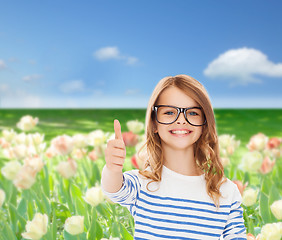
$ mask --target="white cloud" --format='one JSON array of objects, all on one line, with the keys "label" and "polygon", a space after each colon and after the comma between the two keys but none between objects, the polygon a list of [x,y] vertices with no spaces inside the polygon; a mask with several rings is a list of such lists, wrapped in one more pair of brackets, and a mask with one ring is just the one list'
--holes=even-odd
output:
[{"label": "white cloud", "polygon": [[25,91],[21,89],[13,89],[8,86],[6,89],[7,91],[0,95],[0,100],[1,108],[41,108],[42,106],[42,101],[40,96],[38,96],[28,93]]},{"label": "white cloud", "polygon": [[68,97],[64,95],[60,96],[40,96],[17,94],[19,95],[13,96],[0,96],[0,109],[3,108],[146,108],[150,96],[131,97],[127,97],[105,96],[95,96],[73,97]]},{"label": "white cloud", "polygon": [[30,95],[25,96],[22,100],[23,101],[22,103],[25,108],[40,108],[41,106],[41,98],[38,96]]},{"label": "white cloud", "polygon": [[102,48],[98,50],[94,53],[94,55],[97,59],[102,61],[104,60],[115,59],[119,59],[121,57],[120,54],[119,49],[116,47],[106,47]]},{"label": "white cloud", "polygon": [[[3,108],[141,108],[146,109],[150,96],[119,96],[121,97],[106,95],[92,95],[79,97],[67,96],[63,95],[59,96],[44,96],[28,93],[22,90],[10,89],[12,91],[7,94],[0,94],[0,109]],[[282,97],[241,97],[215,97],[210,99],[214,108],[282,108]]]},{"label": "white cloud", "polygon": [[35,80],[37,80],[43,77],[41,76],[43,75],[35,74],[31,74],[33,75],[28,75],[23,77],[22,80],[28,82]]},{"label": "white cloud", "polygon": [[259,83],[262,81],[255,76],[260,75],[270,77],[282,77],[282,63],[275,63],[271,62],[265,54],[258,50],[250,48],[241,48],[239,49],[232,49],[227,51],[220,55],[216,59],[212,61],[204,71],[205,75],[212,78],[221,78],[228,79],[232,81],[231,85],[246,85],[250,83]]},{"label": "white cloud", "polygon": [[3,69],[5,69],[7,67],[4,61],[5,60],[0,59],[0,70]]},{"label": "white cloud", "polygon": [[66,82],[60,85],[60,90],[65,93],[68,93],[81,92],[85,90],[85,86],[83,81],[81,80],[71,80],[73,81]]},{"label": "white cloud", "polygon": [[138,58],[135,57],[122,55],[119,50],[118,47],[114,46],[107,46],[109,47],[105,47],[98,49],[95,53],[94,51],[93,55],[97,60],[102,61],[113,59],[118,60],[125,60],[126,64],[131,65],[132,65],[138,62]]}]

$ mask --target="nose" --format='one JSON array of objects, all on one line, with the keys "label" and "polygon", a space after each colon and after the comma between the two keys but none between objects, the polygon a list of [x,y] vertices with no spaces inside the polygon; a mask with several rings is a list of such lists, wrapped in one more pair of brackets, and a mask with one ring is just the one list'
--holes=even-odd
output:
[{"label": "nose", "polygon": [[177,122],[178,123],[187,123],[186,118],[185,120],[184,112],[181,112],[178,117]]}]

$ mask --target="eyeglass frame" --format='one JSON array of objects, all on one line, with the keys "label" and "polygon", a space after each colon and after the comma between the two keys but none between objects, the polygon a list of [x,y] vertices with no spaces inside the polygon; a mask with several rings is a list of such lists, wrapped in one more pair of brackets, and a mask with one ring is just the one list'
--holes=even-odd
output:
[{"label": "eyeglass frame", "polygon": [[[206,124],[207,122],[205,115],[204,113],[204,116],[205,120],[203,124],[201,125],[195,125],[189,122],[189,120],[187,118],[186,114],[186,110],[193,109],[199,109],[203,110],[202,109],[201,107],[194,107],[182,108],[170,105],[154,105],[156,106],[152,106],[152,111],[156,112],[155,113],[156,120],[158,123],[168,125],[174,123],[179,117],[180,113],[183,113],[186,121],[191,125],[194,126],[202,126]],[[169,123],[163,123],[158,121],[157,115],[158,107],[171,107],[177,109],[178,113],[176,118],[173,122]]]}]

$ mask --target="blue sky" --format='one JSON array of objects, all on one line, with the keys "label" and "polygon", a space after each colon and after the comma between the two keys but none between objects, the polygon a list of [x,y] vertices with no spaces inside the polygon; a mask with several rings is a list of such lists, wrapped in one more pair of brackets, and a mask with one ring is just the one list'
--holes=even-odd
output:
[{"label": "blue sky", "polygon": [[2,2],[0,10],[0,108],[146,108],[152,91],[160,79],[168,75],[187,74],[193,76],[206,87],[215,108],[239,107],[261,107],[282,108],[282,102],[282,28],[281,1],[222,1],[194,1],[186,0],[164,1],[87,1],[46,1],[30,0],[28,1],[10,1]]}]

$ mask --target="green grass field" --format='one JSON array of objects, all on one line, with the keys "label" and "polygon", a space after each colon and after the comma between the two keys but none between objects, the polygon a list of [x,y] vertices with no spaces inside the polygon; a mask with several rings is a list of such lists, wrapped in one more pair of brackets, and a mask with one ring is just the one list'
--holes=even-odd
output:
[{"label": "green grass field", "polygon": [[[114,132],[113,125],[114,119],[118,119],[121,123],[122,131],[128,131],[126,124],[127,121],[137,119],[140,121],[145,122],[145,117],[146,109],[0,109],[0,129],[13,128],[16,130],[16,124],[23,115],[31,115],[39,118],[39,123],[34,130],[45,134],[45,139],[48,141],[57,135],[66,134],[72,135],[76,133],[88,133],[97,129]],[[281,125],[282,121],[282,109],[214,109],[215,114],[218,134],[235,134],[237,139],[241,140],[242,144],[246,144],[249,140],[251,136],[259,132],[263,133],[270,137],[282,137],[282,129]]]},{"label": "green grass field", "polygon": [[[45,156],[45,162],[44,169],[38,173],[35,184],[29,189],[18,191],[11,181],[7,179],[0,173],[0,188],[6,192],[7,199],[0,211],[0,219],[5,225],[0,231],[0,239],[20,239],[28,220],[32,220],[36,212],[47,214],[49,220],[48,231],[42,240],[57,239],[97,239],[91,235],[109,238],[110,234],[115,234],[123,239],[133,240],[134,224],[133,219],[128,211],[118,205],[110,205],[104,201],[97,206],[92,208],[83,198],[87,189],[100,182],[101,171],[105,163],[104,156],[95,161],[91,161],[89,157],[84,157],[82,161],[77,161],[78,166],[76,175],[69,179],[64,179],[54,167],[58,166],[59,162],[66,160],[70,156],[66,155],[49,159]],[[268,223],[274,223],[278,221],[270,211],[271,204],[282,197],[280,178],[282,170],[281,157],[276,159],[275,167],[266,175],[259,172],[249,172],[239,167],[242,157],[248,150],[246,146],[252,136],[260,132],[270,137],[282,137],[282,109],[214,109],[218,134],[234,134],[241,143],[230,158],[230,164],[226,166],[224,170],[225,176],[232,180],[238,180],[244,183],[248,182],[248,187],[260,190],[255,204],[251,206],[243,206],[245,223],[248,232],[257,235],[261,232],[261,228]],[[46,143],[58,135],[67,134],[71,136],[77,133],[87,134],[97,129],[114,133],[114,119],[118,119],[121,124],[122,132],[128,131],[126,124],[129,120],[137,120],[145,122],[146,109],[8,109],[1,109],[0,114],[0,138],[2,129],[13,129],[20,133],[16,126],[22,116],[29,115],[39,118],[39,124],[31,131],[45,134]],[[79,235],[70,236],[64,229],[64,224],[67,218],[74,215],[85,216],[84,232]],[[131,157],[136,153],[135,147],[127,147],[123,171],[127,171],[132,169]],[[1,158],[0,169],[9,159]],[[10,236],[7,238],[1,238],[1,236]]]}]

